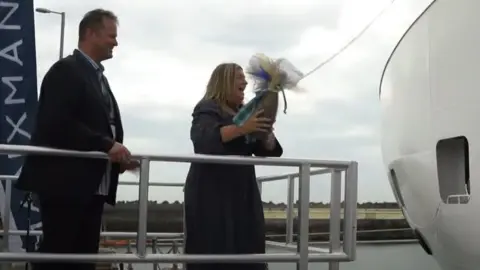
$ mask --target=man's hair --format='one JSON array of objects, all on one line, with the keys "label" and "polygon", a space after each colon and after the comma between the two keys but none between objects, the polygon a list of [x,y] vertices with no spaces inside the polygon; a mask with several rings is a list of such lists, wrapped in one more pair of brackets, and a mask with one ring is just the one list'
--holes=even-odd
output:
[{"label": "man's hair", "polygon": [[101,9],[94,9],[85,14],[79,25],[79,41],[83,41],[85,37],[87,30],[87,29],[91,29],[95,31],[102,29],[104,26],[104,19],[109,19],[113,20],[117,23],[118,23],[118,19],[116,15],[112,12],[107,10]]},{"label": "man's hair", "polygon": [[219,105],[223,106],[227,106],[228,98],[231,94],[233,90],[236,71],[242,69],[241,66],[235,63],[222,63],[215,68],[212,73],[207,85],[205,94],[203,99],[210,99],[216,101]]}]

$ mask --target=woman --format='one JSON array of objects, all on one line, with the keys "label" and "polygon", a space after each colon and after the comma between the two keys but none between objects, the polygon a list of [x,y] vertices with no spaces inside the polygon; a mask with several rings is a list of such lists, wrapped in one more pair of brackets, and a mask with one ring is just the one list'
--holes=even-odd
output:
[{"label": "woman", "polygon": [[[254,165],[239,165],[192,163],[187,177],[185,189],[185,223],[186,235],[185,254],[238,254],[265,253],[265,227],[262,201],[256,180]],[[252,116],[243,126],[235,126],[231,120],[243,103],[244,93],[247,83],[242,69],[239,65],[232,63],[226,63],[216,67],[209,80],[204,98],[195,107],[192,115],[193,119],[190,134],[195,153],[202,154],[255,156],[282,156],[283,150],[272,132],[272,126],[269,119],[260,117],[259,113]],[[256,264],[187,264],[187,270],[231,270],[235,269],[250,270],[266,270],[266,264]],[[268,132],[267,140],[247,145],[245,135],[253,132]]]}]

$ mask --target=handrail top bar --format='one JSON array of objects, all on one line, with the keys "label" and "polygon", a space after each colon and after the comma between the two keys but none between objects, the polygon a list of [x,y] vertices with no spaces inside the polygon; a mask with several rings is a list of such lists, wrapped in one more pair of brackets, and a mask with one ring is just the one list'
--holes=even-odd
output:
[{"label": "handrail top bar", "polygon": [[149,254],[145,256],[140,256],[134,253],[126,254],[117,253],[115,254],[66,254],[44,253],[26,253],[0,252],[0,262],[8,261],[13,262],[21,262],[25,261],[36,262],[86,262],[126,262],[149,263],[153,263],[157,262],[164,263],[176,263],[195,262],[199,263],[206,262],[254,262],[295,262],[299,259],[299,255],[295,254],[281,253],[259,254],[217,255],[163,254]]},{"label": "handrail top bar", "polygon": [[[24,262],[28,261],[33,262],[115,262],[148,263],[238,263],[253,263],[276,262],[297,262],[301,259],[299,254],[283,253],[253,254],[249,254],[221,255],[217,254],[213,255],[199,254],[148,254],[144,256],[140,256],[136,254],[74,254],[34,253],[26,253],[0,252],[0,262]],[[325,254],[320,253],[307,253],[307,261],[329,262],[348,261],[348,255],[343,252],[337,251]]]},{"label": "handrail top bar", "polygon": [[[265,176],[261,176],[257,177],[257,182],[267,182],[281,180],[285,180],[291,177],[298,178],[300,173],[286,173],[284,174]],[[148,186],[167,187],[182,187],[186,184],[183,182],[150,182]],[[319,169],[310,171],[310,176],[319,175],[329,173],[333,170],[331,169]],[[18,179],[18,176],[12,175],[0,175],[0,180],[12,180],[14,181]],[[120,181],[119,184],[122,185],[131,185],[138,186],[140,182],[138,181]]]},{"label": "handrail top bar", "polygon": [[14,175],[0,175],[0,180],[11,180],[16,181],[18,178],[18,176]]},{"label": "handrail top bar", "polygon": [[[346,168],[353,162],[351,161],[314,160],[308,159],[276,158],[251,157],[208,155],[197,154],[185,155],[147,155],[133,154],[131,158],[138,159],[147,159],[151,161],[176,162],[196,162],[209,163],[226,164],[249,165],[283,166],[295,167],[293,166],[309,165],[312,167]],[[24,145],[14,145],[0,144],[0,154],[13,154],[22,155],[29,154],[57,156],[82,157],[85,158],[108,158],[107,154],[100,152],[89,152],[65,150],[43,147]]]},{"label": "handrail top bar", "polygon": [[[295,173],[288,173],[276,175],[265,176],[261,176],[257,177],[257,181],[262,182],[267,182],[271,181],[284,180],[289,178],[290,177],[298,178],[300,175],[301,174],[297,172]],[[318,170],[314,170],[310,171],[310,176],[325,174],[330,173],[331,171],[331,169],[316,169]]]},{"label": "handrail top bar", "polygon": [[[155,239],[160,238],[164,240],[170,240],[169,237],[180,237],[184,236],[184,233],[179,233],[173,232],[175,233],[163,232],[147,232],[147,238],[152,240]],[[138,236],[138,232],[130,232],[110,231],[102,231],[100,234],[101,237],[121,237],[134,238]],[[28,231],[24,230],[9,230],[7,235],[16,236],[26,236]],[[40,236],[44,233],[40,230],[32,230],[28,233],[32,236]],[[3,230],[0,230],[0,234],[4,234],[8,232]]]}]

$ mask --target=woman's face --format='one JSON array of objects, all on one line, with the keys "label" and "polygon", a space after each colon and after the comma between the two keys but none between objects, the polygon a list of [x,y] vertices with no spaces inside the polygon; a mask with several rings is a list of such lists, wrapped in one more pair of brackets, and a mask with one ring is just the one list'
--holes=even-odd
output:
[{"label": "woman's face", "polygon": [[240,69],[240,68],[236,70],[235,75],[233,87],[231,94],[230,100],[234,105],[239,106],[243,104],[244,98],[244,91],[247,85],[247,82],[245,78],[245,75],[242,69]]}]

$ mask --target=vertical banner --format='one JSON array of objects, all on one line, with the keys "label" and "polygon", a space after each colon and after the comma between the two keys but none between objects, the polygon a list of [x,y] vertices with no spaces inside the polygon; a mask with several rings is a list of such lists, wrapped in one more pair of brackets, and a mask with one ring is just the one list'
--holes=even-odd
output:
[{"label": "vertical banner", "polygon": [[[1,95],[0,104],[0,144],[13,144],[22,145],[29,144],[31,130],[37,103],[36,58],[33,0],[0,0],[0,91]],[[10,230],[28,230],[27,202],[22,205],[25,199],[25,193],[12,187],[10,207]],[[23,162],[22,156],[0,154],[0,175],[19,175]],[[38,237],[32,237],[27,240],[25,236],[9,236],[9,250],[15,252],[25,251],[28,243],[33,244],[37,242]],[[32,205],[30,217],[31,230],[42,228],[39,210],[36,206]],[[5,219],[5,202],[6,182],[2,181],[0,188],[0,208],[3,224]],[[33,250],[31,245],[28,250]]]}]

